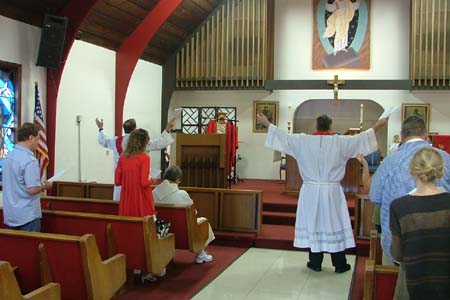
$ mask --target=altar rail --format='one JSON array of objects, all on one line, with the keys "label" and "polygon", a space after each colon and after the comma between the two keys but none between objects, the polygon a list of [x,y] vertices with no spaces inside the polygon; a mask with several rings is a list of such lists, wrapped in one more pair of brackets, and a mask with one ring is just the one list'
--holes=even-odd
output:
[{"label": "altar rail", "polygon": [[[245,190],[214,188],[182,187],[190,196],[193,200],[198,216],[206,217],[209,221],[213,229],[246,232],[260,232],[262,216],[262,190]],[[112,200],[113,185],[90,182],[60,182],[55,182],[53,189],[53,195],[61,197],[69,197]]]}]

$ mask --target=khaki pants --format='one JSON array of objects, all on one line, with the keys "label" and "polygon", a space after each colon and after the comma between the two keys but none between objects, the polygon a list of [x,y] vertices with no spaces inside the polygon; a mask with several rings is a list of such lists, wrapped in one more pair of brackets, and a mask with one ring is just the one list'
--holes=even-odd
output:
[{"label": "khaki pants", "polygon": [[[409,296],[406,281],[406,277],[405,272],[400,263],[399,272],[394,296],[394,300],[409,300]],[[383,265],[395,265],[391,258],[387,256],[383,253],[382,261]]]}]

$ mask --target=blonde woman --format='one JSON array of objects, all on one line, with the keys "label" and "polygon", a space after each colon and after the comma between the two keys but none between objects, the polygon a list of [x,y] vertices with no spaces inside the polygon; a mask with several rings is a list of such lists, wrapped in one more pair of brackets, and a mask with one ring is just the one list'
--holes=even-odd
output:
[{"label": "blonde woman", "polygon": [[[436,149],[427,146],[418,151],[410,161],[410,173],[416,181],[416,189],[409,194],[393,201],[390,207],[390,227],[392,234],[391,252],[395,260],[400,262],[399,281],[402,276],[406,274],[406,282],[409,299],[431,299],[436,300],[450,299],[450,194],[436,186],[435,182],[444,176],[444,162],[442,157]],[[400,283],[397,282],[396,299],[405,299],[398,297]]]},{"label": "blonde woman", "polygon": [[115,174],[115,186],[121,186],[119,210],[119,215],[142,217],[148,215],[154,215],[155,211],[151,185],[152,181],[149,177],[150,163],[150,157],[146,154],[145,150],[149,140],[149,136],[147,131],[143,129],[137,129],[131,132],[125,151],[120,157],[118,163]]}]

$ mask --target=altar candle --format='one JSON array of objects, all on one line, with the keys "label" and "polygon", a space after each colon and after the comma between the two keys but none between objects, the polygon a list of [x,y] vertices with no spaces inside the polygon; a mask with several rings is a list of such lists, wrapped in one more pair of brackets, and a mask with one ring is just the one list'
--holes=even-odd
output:
[{"label": "altar candle", "polygon": [[362,103],[360,106],[360,124],[363,124],[363,114],[364,106]]}]

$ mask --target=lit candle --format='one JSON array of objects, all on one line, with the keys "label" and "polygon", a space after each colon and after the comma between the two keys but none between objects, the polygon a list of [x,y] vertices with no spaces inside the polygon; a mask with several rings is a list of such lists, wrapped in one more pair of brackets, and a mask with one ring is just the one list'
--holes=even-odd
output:
[{"label": "lit candle", "polygon": [[360,124],[363,124],[363,114],[364,106],[362,103],[360,106]]}]

